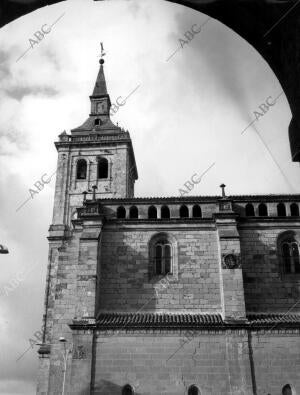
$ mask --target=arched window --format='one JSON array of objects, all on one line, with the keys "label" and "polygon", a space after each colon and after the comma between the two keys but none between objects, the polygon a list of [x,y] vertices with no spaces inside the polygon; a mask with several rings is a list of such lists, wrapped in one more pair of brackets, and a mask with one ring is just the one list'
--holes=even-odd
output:
[{"label": "arched window", "polygon": [[126,217],[126,211],[124,207],[123,206],[119,206],[121,207],[118,207],[117,212],[117,218],[122,219]]},{"label": "arched window", "polygon": [[282,389],[282,395],[293,395],[292,389],[290,385],[288,384],[286,384]]},{"label": "arched window", "polygon": [[132,206],[131,208],[130,206],[129,217],[133,219],[137,219],[138,217],[138,210],[136,206]]},{"label": "arched window", "polygon": [[81,159],[77,161],[76,178],[79,179],[86,179],[87,169],[87,164],[86,160],[82,159]]},{"label": "arched window", "polygon": [[259,216],[268,216],[268,212],[266,204],[262,203],[260,205],[259,203],[258,210]]},{"label": "arched window", "polygon": [[180,208],[179,215],[180,213],[180,218],[188,218],[189,216],[189,211],[187,206],[183,205]]},{"label": "arched window", "polygon": [[189,387],[188,391],[188,395],[199,395],[199,389],[194,385],[193,385]]},{"label": "arched window", "polygon": [[283,269],[285,273],[300,273],[300,263],[299,250],[299,246],[295,239],[292,237],[288,237],[283,240],[281,244],[281,254],[283,265]]},{"label": "arched window", "polygon": [[156,219],[157,217],[157,210],[155,206],[150,206],[148,210],[148,218],[151,219]]},{"label": "arched window", "polygon": [[253,204],[249,203],[245,206],[245,212],[246,216],[255,216],[254,208]]},{"label": "arched window", "polygon": [[279,203],[277,206],[277,215],[283,217],[287,216],[286,215],[286,208],[284,204],[283,203]]},{"label": "arched window", "polygon": [[155,274],[160,275],[165,275],[169,273],[171,273],[172,255],[172,251],[171,244],[167,239],[160,239],[155,243],[154,250],[154,268]]},{"label": "arched window", "polygon": [[170,218],[170,211],[168,207],[169,206],[162,206],[161,209],[161,218],[166,219]]},{"label": "arched window", "polygon": [[290,206],[290,210],[291,216],[299,216],[299,208],[298,204],[294,203],[293,202]]},{"label": "arched window", "polygon": [[196,218],[200,218],[202,217],[202,213],[201,208],[199,205],[194,205],[193,208],[192,213],[193,211],[193,217]]},{"label": "arched window", "polygon": [[98,179],[104,179],[108,178],[108,160],[105,158],[100,158],[98,161]]},{"label": "arched window", "polygon": [[124,386],[122,390],[122,395],[134,395],[134,392],[132,387],[128,384]]}]

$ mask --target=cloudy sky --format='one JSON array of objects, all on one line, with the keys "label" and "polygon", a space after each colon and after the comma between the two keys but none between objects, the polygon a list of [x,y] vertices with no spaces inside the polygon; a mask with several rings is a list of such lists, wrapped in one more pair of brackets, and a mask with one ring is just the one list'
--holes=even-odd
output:
[{"label": "cloudy sky", "polygon": [[[100,42],[104,42],[106,52],[105,72],[112,103],[120,96],[125,97],[138,86],[136,90],[114,116],[113,120],[130,131],[134,146],[139,174],[136,190],[136,196],[179,196],[179,190],[194,173],[201,174],[214,163],[193,191],[194,195],[220,194],[219,186],[223,181],[227,186],[227,194],[299,193],[299,164],[291,163],[288,139],[288,130],[291,114],[285,95],[276,77],[268,65],[250,45],[221,23],[206,16],[179,5],[153,0],[94,2],[90,0],[69,0],[56,5],[43,8],[4,27],[0,32],[0,171],[1,205],[0,242],[9,247],[10,255],[1,255],[0,298],[0,394],[34,394],[37,359],[35,350],[31,349],[18,361],[19,356],[30,347],[29,341],[40,328],[42,319],[47,259],[47,232],[51,221],[55,178],[30,200],[29,190],[45,173],[52,174],[56,167],[56,151],[53,143],[61,132],[79,126],[89,114],[89,98],[97,75]],[[275,104],[242,134],[247,125],[255,119],[255,113],[270,95],[272,99],[279,97]],[[52,29],[40,42],[34,35],[43,26],[46,31],[54,22]],[[194,26],[195,31],[204,23],[202,30],[189,41],[183,35]],[[18,209],[27,200],[26,204]]]}]

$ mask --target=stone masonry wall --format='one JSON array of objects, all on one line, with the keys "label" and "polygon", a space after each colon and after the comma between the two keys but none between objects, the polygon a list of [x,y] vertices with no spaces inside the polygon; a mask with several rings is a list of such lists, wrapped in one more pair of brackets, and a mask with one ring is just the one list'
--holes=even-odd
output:
[{"label": "stone masonry wall", "polygon": [[138,230],[119,230],[114,231],[104,227],[102,238],[100,293],[99,300],[101,310],[129,311],[136,311],[143,306],[143,310],[172,310],[176,311],[193,310],[200,312],[221,312],[219,263],[218,259],[217,236],[216,231],[204,229],[190,230],[178,230],[170,228],[166,232],[177,240],[178,276],[168,276],[168,282],[166,286],[160,288],[159,283],[160,278],[155,276],[149,279],[149,262],[148,243],[152,236],[159,232],[150,229]]},{"label": "stone masonry wall", "polygon": [[252,335],[253,361],[254,361],[255,376],[257,385],[257,395],[281,395],[283,386],[289,383],[294,390],[293,394],[300,394],[300,341],[299,330],[291,330],[279,332],[274,328],[273,333],[268,332],[264,335],[264,331],[259,331]]},{"label": "stone masonry wall", "polygon": [[[239,230],[240,235],[242,263],[244,275],[245,301],[247,311],[254,311],[265,312],[269,311],[276,312],[285,312],[294,305],[300,296],[300,274],[282,274],[277,249],[277,238],[280,233],[290,229],[297,229],[296,226],[285,227],[281,226],[264,226],[264,227],[254,224],[255,228],[243,226]],[[293,313],[300,311],[300,306],[299,304],[293,308]]]},{"label": "stone masonry wall", "polygon": [[133,386],[136,395],[187,395],[189,385],[197,385],[202,395],[253,395],[247,341],[247,335],[244,331],[228,332],[201,331],[192,336],[188,336],[190,342],[186,337],[185,332],[170,333],[163,331],[143,331],[131,333],[122,332],[111,332],[110,336],[104,333],[98,335],[95,374],[95,386],[94,395],[120,395],[124,385],[129,384]]}]

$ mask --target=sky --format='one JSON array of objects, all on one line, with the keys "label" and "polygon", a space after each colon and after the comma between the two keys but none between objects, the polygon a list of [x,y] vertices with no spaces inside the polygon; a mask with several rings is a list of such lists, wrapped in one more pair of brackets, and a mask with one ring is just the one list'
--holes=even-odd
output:
[{"label": "sky", "polygon": [[[220,195],[220,184],[225,182],[227,194],[300,193],[299,164],[291,162],[288,137],[288,127],[291,117],[289,105],[277,78],[269,66],[254,48],[222,23],[181,5],[153,0],[94,2],[90,0],[71,0],[45,7],[15,21],[0,30],[0,242],[8,246],[10,254],[0,256],[1,265],[0,288],[0,394],[34,394],[38,361],[35,347],[30,348],[30,341],[40,329],[42,320],[48,249],[46,236],[51,223],[55,177],[31,198],[29,189],[36,189],[35,184],[55,172],[57,156],[54,142],[63,130],[68,131],[82,124],[89,114],[89,96],[92,92],[99,66],[100,42],[104,42],[106,83],[113,104],[120,96],[124,98],[134,91],[113,117],[114,122],[129,130],[133,143],[139,175],[135,192],[136,196],[178,196],[180,190],[194,173],[200,175],[210,168],[190,193],[194,195]],[[47,33],[34,35],[43,28]],[[263,103],[268,111],[259,108]],[[199,33],[191,34],[192,29]],[[27,350],[23,357],[16,360]]]}]

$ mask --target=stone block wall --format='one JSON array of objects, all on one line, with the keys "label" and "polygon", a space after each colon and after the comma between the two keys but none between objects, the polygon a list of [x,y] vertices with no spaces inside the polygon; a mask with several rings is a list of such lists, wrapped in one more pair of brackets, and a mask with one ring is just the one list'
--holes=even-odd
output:
[{"label": "stone block wall", "polygon": [[284,385],[289,384],[294,390],[293,394],[300,394],[300,342],[299,329],[280,331],[273,327],[273,333],[260,331],[252,334],[253,359],[257,389],[257,395],[281,395]]},{"label": "stone block wall", "polygon": [[247,351],[247,335],[245,331],[228,332],[220,331],[203,331],[187,337],[185,333],[163,331],[141,331],[129,332],[121,331],[108,333],[102,332],[97,335],[97,348],[95,364],[95,395],[120,395],[124,385],[129,384],[134,388],[136,395],[187,395],[189,385],[197,385],[202,395],[253,395],[249,359]]},{"label": "stone block wall", "polygon": [[[296,224],[287,226],[259,224],[256,223],[251,226],[243,225],[239,228],[244,279],[245,299],[247,311],[253,311],[266,312],[268,311],[285,313],[300,298],[300,274],[283,274],[279,255],[277,248],[277,239],[281,232],[291,229],[298,229]],[[293,312],[300,312],[300,306],[299,304],[293,308]]]},{"label": "stone block wall", "polygon": [[102,236],[101,269],[101,277],[99,287],[99,297],[100,309],[104,311],[110,310],[119,311],[136,311],[145,304],[144,310],[196,311],[201,312],[221,312],[220,287],[220,273],[216,231],[207,229],[185,230],[168,229],[164,230],[177,240],[177,252],[178,276],[168,276],[167,284],[163,287],[159,286],[160,277],[154,276],[149,279],[149,256],[148,245],[149,241],[154,234],[158,233],[157,225],[145,225],[144,230],[125,229],[109,227],[104,227]]}]

